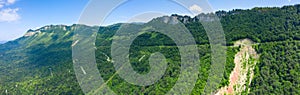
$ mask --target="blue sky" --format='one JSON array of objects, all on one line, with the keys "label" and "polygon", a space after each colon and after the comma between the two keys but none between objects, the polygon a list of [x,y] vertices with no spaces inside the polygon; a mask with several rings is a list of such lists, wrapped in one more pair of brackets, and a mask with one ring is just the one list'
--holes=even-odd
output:
[{"label": "blue sky", "polygon": [[[22,36],[27,30],[31,29],[35,29],[43,26],[52,24],[54,25],[59,24],[70,25],[78,22],[82,12],[88,4],[89,0],[0,0],[0,40],[12,40]],[[105,20],[104,25],[107,25],[119,22],[125,22],[134,16],[147,12],[151,11],[156,13],[160,13],[162,14],[152,15],[148,17],[144,15],[139,16],[141,21],[146,21],[153,17],[161,15],[167,15],[175,13],[180,14],[189,14],[189,11],[177,4],[171,2],[167,0],[130,0],[130,2],[123,4],[110,14],[106,21]],[[215,10],[222,10],[243,9],[247,9],[255,7],[273,7],[275,6],[280,7],[284,5],[289,5],[300,4],[300,0],[238,0],[209,0],[211,7]],[[199,10],[200,13],[201,8],[194,6],[195,11]]]}]

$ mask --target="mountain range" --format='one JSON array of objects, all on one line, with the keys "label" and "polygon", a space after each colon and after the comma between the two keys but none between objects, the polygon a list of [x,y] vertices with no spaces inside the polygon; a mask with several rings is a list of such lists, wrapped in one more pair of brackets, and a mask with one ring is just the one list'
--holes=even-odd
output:
[{"label": "mountain range", "polygon": [[[163,77],[153,85],[147,86],[139,86],[128,83],[119,76],[115,74],[116,72],[112,63],[110,51],[113,37],[116,31],[124,24],[121,23],[108,26],[91,26],[76,24],[70,26],[62,25],[48,25],[35,30],[28,30],[24,36],[17,39],[0,45],[0,94],[4,95],[7,94],[17,95],[46,94],[61,94],[65,95],[76,94],[84,94],[81,89],[77,81],[73,67],[72,56],[72,46],[75,29],[81,29],[89,31],[97,31],[96,44],[96,54],[97,67],[103,78],[111,89],[117,94],[166,94],[174,85],[180,75],[180,55],[179,50],[174,41],[167,36],[156,31],[148,31],[135,39],[131,46],[129,56],[133,69],[139,73],[144,74],[148,73],[151,68],[147,60],[153,52],[160,52],[167,58],[168,67]],[[279,8],[275,7],[269,8],[261,8],[259,7],[245,10],[237,9],[230,11],[218,11],[214,14],[220,18],[226,39],[227,52],[225,68],[221,83],[214,89],[210,89],[209,94],[216,94],[221,88],[232,85],[231,74],[237,66],[235,60],[236,56],[240,51],[244,50],[242,46],[233,46],[237,41],[245,39],[250,40],[249,48],[251,47],[257,52],[258,58],[242,58],[245,65],[249,64],[254,67],[248,72],[253,72],[253,76],[249,73],[245,73],[246,79],[241,90],[236,88],[225,93],[230,94],[291,94],[295,95],[300,94],[300,24],[300,5],[294,5],[292,6],[286,6]],[[193,36],[199,49],[200,61],[200,65],[198,79],[191,94],[196,95],[203,94],[207,94],[203,92],[208,79],[212,56],[211,55],[209,39],[200,20],[210,21],[210,18],[203,18],[213,14],[203,14],[193,17],[175,14],[168,17],[177,19],[184,24]],[[144,25],[132,23],[131,25],[138,27]],[[255,65],[251,65],[254,61]]]}]

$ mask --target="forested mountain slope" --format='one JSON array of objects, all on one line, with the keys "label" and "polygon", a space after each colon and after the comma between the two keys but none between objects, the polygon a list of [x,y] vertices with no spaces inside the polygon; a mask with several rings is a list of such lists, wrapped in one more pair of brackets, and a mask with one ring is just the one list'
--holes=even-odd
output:
[{"label": "forested mountain slope", "polygon": [[[166,56],[169,67],[162,79],[153,85],[144,87],[129,84],[118,76],[111,77],[115,73],[112,62],[107,60],[110,56],[110,46],[112,37],[122,24],[116,24],[111,26],[101,27],[97,26],[75,25],[70,26],[60,25],[49,25],[36,30],[30,30],[22,37],[4,44],[0,44],[0,94],[12,94],[16,95],[25,94],[83,94],[76,80],[75,74],[73,70],[72,55],[72,45],[75,28],[86,29],[92,31],[98,31],[96,43],[97,48],[96,55],[98,68],[104,80],[108,80],[108,86],[118,94],[164,94],[171,89],[180,74],[180,55],[178,49],[173,41],[165,35],[155,32],[148,32],[138,37],[133,43],[130,50],[131,52],[130,58],[133,69],[140,73],[147,73],[150,68],[147,59],[150,57],[151,53],[160,52]],[[247,10],[235,10],[227,12],[223,11],[219,11],[214,14],[219,16],[224,30],[228,47],[227,52],[226,69],[223,80],[219,88],[229,85],[229,78],[231,71],[235,68],[234,59],[235,55],[239,51],[240,47],[231,47],[235,41],[242,39],[248,38],[259,44],[252,45],[260,56],[258,62],[255,67],[253,80],[249,86],[250,90],[249,94],[300,94],[300,41],[300,5],[288,6],[280,8],[255,8]],[[172,15],[182,22],[193,35],[199,48],[200,59],[199,77],[192,94],[198,95],[203,92],[209,72],[211,61],[211,53],[208,38],[204,29],[199,20],[210,20],[207,16],[213,14],[200,14],[195,17]]]}]

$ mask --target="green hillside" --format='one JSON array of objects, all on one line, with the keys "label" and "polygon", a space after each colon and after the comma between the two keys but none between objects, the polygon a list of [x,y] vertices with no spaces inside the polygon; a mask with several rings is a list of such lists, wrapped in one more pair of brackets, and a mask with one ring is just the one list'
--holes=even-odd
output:
[{"label": "green hillside", "polygon": [[[146,74],[151,69],[148,60],[151,54],[157,52],[161,52],[167,58],[168,67],[162,79],[149,86],[138,86],[130,84],[115,74],[115,70],[111,61],[107,61],[107,57],[111,57],[110,50],[113,36],[122,24],[116,24],[104,27],[97,26],[75,25],[70,26],[60,25],[49,25],[36,30],[30,30],[22,37],[4,44],[0,44],[0,94],[21,95],[38,94],[55,95],[60,94],[65,95],[76,94],[83,94],[78,83],[73,69],[72,54],[72,46],[75,29],[90,31],[97,31],[96,48],[96,56],[97,66],[104,80],[107,81],[109,87],[117,94],[123,94],[127,95],[136,94],[165,94],[174,86],[180,74],[180,55],[179,50],[175,43],[168,37],[156,31],[147,32],[136,38],[131,46],[129,58],[132,66],[137,73]],[[259,44],[253,45],[260,56],[259,61],[255,67],[253,80],[249,86],[250,92],[245,94],[300,94],[300,14],[300,5],[288,6],[280,8],[255,8],[247,10],[240,10],[238,9],[227,12],[221,11],[216,12],[215,15],[219,16],[225,33],[227,48],[227,56],[224,75],[218,89],[229,84],[229,76],[234,67],[234,56],[239,51],[240,47],[232,47],[233,43],[238,40],[248,38]],[[211,14],[200,14],[196,17],[182,16],[175,14],[171,17],[177,17],[187,28],[191,32],[195,39],[197,44],[200,57],[200,65],[198,79],[196,84],[192,92],[193,95],[203,94],[211,64],[211,54],[209,41],[202,24],[198,21]],[[216,91],[216,88],[211,91]]]}]

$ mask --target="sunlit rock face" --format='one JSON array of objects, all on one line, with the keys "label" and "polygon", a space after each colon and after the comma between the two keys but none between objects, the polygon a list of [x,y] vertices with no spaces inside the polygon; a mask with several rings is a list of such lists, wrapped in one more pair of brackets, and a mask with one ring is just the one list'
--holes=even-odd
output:
[{"label": "sunlit rock face", "polygon": [[29,37],[34,35],[38,32],[37,31],[33,30],[28,30],[24,36],[25,37]]}]

